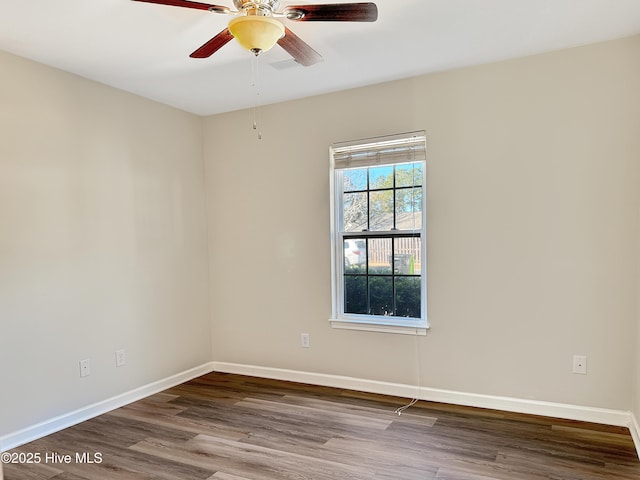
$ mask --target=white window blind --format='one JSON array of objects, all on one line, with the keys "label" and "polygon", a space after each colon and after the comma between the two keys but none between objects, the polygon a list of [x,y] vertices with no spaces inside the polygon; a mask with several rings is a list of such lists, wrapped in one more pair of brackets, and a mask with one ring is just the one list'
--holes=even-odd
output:
[{"label": "white window blind", "polygon": [[413,161],[426,161],[426,134],[422,131],[353,141],[333,144],[331,149],[335,169],[356,168],[377,165],[388,165]]}]

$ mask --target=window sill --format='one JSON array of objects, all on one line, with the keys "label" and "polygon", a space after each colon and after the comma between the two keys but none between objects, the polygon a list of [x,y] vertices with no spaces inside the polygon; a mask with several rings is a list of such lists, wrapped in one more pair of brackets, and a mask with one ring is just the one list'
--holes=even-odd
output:
[{"label": "window sill", "polygon": [[336,319],[329,319],[332,328],[341,329],[386,333],[410,335],[425,336],[428,329],[428,327],[407,326],[382,324],[378,323],[371,323],[356,321],[348,321]]}]

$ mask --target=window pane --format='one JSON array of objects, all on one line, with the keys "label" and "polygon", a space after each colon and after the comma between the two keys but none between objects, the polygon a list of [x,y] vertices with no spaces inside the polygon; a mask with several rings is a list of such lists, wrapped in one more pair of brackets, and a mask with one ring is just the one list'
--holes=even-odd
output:
[{"label": "window pane", "polygon": [[343,197],[343,231],[362,231],[368,229],[368,219],[367,192],[362,192],[360,193],[345,193]]},{"label": "window pane", "polygon": [[393,286],[392,277],[382,276],[371,276],[369,279],[370,312],[371,315],[393,315]]},{"label": "window pane", "polygon": [[396,312],[396,316],[417,318],[421,318],[421,300],[420,295],[421,281],[421,277],[395,277]]},{"label": "window pane", "polygon": [[365,276],[356,276],[344,275],[344,309],[345,313],[363,314],[367,314],[367,280]]},{"label": "window pane", "polygon": [[373,238],[369,240],[369,249],[368,253],[369,265],[369,273],[372,275],[379,275],[383,274],[388,275],[392,273],[391,269],[392,247],[392,238],[380,238],[382,239]]},{"label": "window pane", "polygon": [[380,167],[369,167],[369,189],[392,188],[393,186],[393,166],[384,166]]},{"label": "window pane", "polygon": [[422,223],[422,187],[414,188],[403,188],[395,191],[396,197],[396,228],[399,230],[412,230],[421,229]]},{"label": "window pane", "polygon": [[[396,143],[382,144],[369,152],[366,143],[358,147],[356,156],[350,157],[347,149],[337,148],[334,163],[335,211],[333,216],[338,222],[335,226],[334,253],[339,256],[342,242],[342,268],[338,256],[336,272],[342,272],[334,282],[341,305],[334,305],[338,316],[348,321],[360,321],[364,323],[407,324],[403,319],[422,319],[423,312],[422,241],[424,237],[423,200],[426,193],[423,176],[426,170],[423,152],[418,152],[418,145],[413,141],[395,149]],[[412,157],[414,147],[417,155]],[[389,155],[382,158],[378,155]]]},{"label": "window pane", "polygon": [[386,190],[382,191],[376,191],[370,192],[370,216],[369,229],[372,231],[387,231],[393,229],[393,205],[394,201],[393,194],[393,190]]},{"label": "window pane", "polygon": [[367,254],[366,239],[344,239],[344,270],[345,274],[351,274],[366,273],[366,264]]},{"label": "window pane", "polygon": [[421,239],[418,237],[412,237],[410,238],[398,238],[394,239],[394,273],[400,275],[420,275],[421,271]]},{"label": "window pane", "polygon": [[367,168],[357,169],[345,170],[343,174],[343,192],[356,191],[362,191],[367,189]]},{"label": "window pane", "polygon": [[414,163],[412,164],[405,164],[396,166],[396,187],[405,187],[418,186],[422,185],[422,163]]}]

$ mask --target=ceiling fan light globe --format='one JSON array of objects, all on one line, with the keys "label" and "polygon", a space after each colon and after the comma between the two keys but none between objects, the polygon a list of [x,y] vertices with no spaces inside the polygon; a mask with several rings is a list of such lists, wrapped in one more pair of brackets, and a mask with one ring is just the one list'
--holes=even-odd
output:
[{"label": "ceiling fan light globe", "polygon": [[229,30],[241,46],[246,49],[253,52],[257,51],[262,52],[267,51],[273,47],[279,39],[283,37],[285,32],[283,24],[276,20],[270,17],[255,15],[237,17],[231,20],[228,26]]}]

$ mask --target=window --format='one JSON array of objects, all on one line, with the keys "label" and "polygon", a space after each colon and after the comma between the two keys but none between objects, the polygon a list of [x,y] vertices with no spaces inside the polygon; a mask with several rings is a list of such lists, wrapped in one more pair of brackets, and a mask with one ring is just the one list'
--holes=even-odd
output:
[{"label": "window", "polygon": [[333,316],[331,320],[333,327],[418,334],[424,334],[427,328],[426,311],[425,179],[426,175],[426,141],[423,131],[414,133],[336,144],[331,147],[331,166],[333,258]]}]

